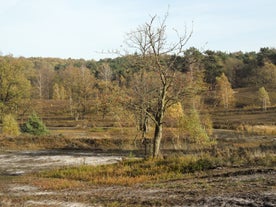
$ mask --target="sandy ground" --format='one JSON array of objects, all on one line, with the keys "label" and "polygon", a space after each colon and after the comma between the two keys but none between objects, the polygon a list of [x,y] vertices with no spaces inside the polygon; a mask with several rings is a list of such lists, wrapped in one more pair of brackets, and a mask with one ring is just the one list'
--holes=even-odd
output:
[{"label": "sandy ground", "polygon": [[[38,188],[29,185],[9,184],[6,186],[5,193],[9,193],[8,197],[3,196],[4,199],[0,200],[0,206],[7,207],[5,206],[43,207],[47,206],[60,207],[78,207],[131,206],[172,206],[176,207],[185,206],[202,206],[206,207],[211,206],[238,207],[242,206],[255,207],[261,206],[272,207],[276,207],[276,193],[275,184],[276,174],[275,170],[271,170],[245,175],[239,175],[235,173],[231,176],[219,173],[213,177],[199,177],[195,179],[181,179],[149,186],[145,185],[137,185],[129,187],[125,186],[90,186],[85,189],[78,189],[57,191],[44,191]],[[20,196],[26,198],[25,200],[20,200]]]},{"label": "sandy ground", "polygon": [[[92,165],[97,165],[110,164],[115,163],[121,160],[122,158],[118,156],[112,156],[94,153],[92,152],[68,151],[57,151],[41,150],[39,151],[8,151],[0,153],[0,176],[17,176],[42,170],[64,166]],[[28,185],[17,183],[12,183],[6,182],[9,184],[4,186],[3,183],[7,181],[2,181],[2,186],[0,182],[0,207],[13,206],[49,206],[72,207],[82,207],[91,206],[82,203],[65,201],[63,199],[59,200],[50,200],[46,199],[37,201],[31,199],[23,202],[15,203],[4,197],[8,195],[14,197],[24,197],[29,196],[33,197],[40,196],[44,197],[58,195],[63,193],[58,192],[42,191],[36,187]]]},{"label": "sandy ground", "polygon": [[97,154],[92,152],[67,151],[48,151],[11,151],[0,154],[0,174],[11,175],[18,175],[35,171],[62,166],[74,166],[86,164],[89,165],[94,165],[109,164],[117,162],[121,160],[122,158],[118,156],[110,156],[101,154]]},{"label": "sandy ground", "polygon": [[69,151],[8,151],[0,153],[0,207],[22,207],[74,207],[119,206],[222,206],[226,207],[251,206],[255,207],[259,206],[276,207],[276,168],[254,169],[255,168],[245,169],[217,169],[205,175],[201,174],[195,175],[191,178],[179,179],[151,184],[139,184],[132,186],[95,186],[87,184],[83,188],[58,190],[44,190],[30,184],[17,182],[15,178],[25,173],[29,173],[55,167],[62,166],[87,164],[91,165],[106,164],[117,162],[123,158],[116,156],[110,156],[91,152]]}]

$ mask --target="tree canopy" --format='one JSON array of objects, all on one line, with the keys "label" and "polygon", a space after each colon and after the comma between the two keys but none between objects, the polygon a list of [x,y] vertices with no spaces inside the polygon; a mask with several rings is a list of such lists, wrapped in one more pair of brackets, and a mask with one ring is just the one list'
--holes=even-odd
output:
[{"label": "tree canopy", "polygon": [[18,110],[21,105],[22,100],[30,97],[30,91],[31,87],[30,82],[28,79],[28,66],[29,68],[28,62],[23,59],[19,59],[10,57],[0,57],[0,112],[3,116],[3,114],[7,114]]}]

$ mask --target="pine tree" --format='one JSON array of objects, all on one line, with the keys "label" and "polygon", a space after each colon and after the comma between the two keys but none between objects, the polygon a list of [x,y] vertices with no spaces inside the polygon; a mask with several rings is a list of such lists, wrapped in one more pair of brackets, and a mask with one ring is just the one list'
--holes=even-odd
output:
[{"label": "pine tree", "polygon": [[29,118],[26,123],[23,124],[21,128],[22,132],[23,132],[35,135],[45,135],[49,133],[48,130],[42,121],[37,115],[38,114],[34,113],[30,115]]}]

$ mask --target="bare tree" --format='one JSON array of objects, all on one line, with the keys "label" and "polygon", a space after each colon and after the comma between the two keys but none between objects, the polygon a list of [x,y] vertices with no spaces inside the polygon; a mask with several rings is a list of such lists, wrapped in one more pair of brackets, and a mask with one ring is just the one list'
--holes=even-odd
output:
[{"label": "bare tree", "polygon": [[[156,16],[151,17],[150,21],[145,23],[137,28],[136,30],[128,34],[128,45],[136,50],[140,65],[140,69],[149,72],[153,75],[156,82],[154,86],[148,87],[148,90],[142,92],[150,94],[150,98],[139,103],[134,103],[136,109],[141,111],[153,121],[155,129],[153,139],[152,157],[159,157],[160,145],[162,139],[164,115],[168,107],[179,101],[185,94],[183,83],[181,79],[183,74],[177,72],[175,65],[176,58],[184,54],[184,47],[193,33],[185,31],[184,35],[180,36],[176,30],[175,32],[177,36],[177,41],[169,43],[168,40],[166,30],[167,29],[166,22],[168,15],[166,15],[161,20]],[[145,76],[141,76],[140,81],[145,83]],[[139,89],[137,86],[136,94],[139,94]]]},{"label": "bare tree", "polygon": [[99,78],[105,81],[106,82],[111,81],[112,77],[112,71],[108,63],[104,63],[100,66],[99,71]]},{"label": "bare tree", "polygon": [[36,63],[35,77],[34,82],[34,83],[36,90],[37,88],[36,93],[40,100],[41,99],[48,99],[51,97],[52,91],[52,87],[55,74],[53,68],[46,62],[42,62],[44,61]]},{"label": "bare tree", "polygon": [[82,67],[83,68],[78,68],[70,66],[63,71],[62,76],[64,87],[66,88],[68,96],[71,114],[75,116],[75,119],[78,120],[80,115],[82,119],[83,119],[85,115],[88,111],[90,107],[91,102],[90,101],[92,98],[94,94],[93,88],[95,83],[95,81],[94,77],[89,70],[89,69]]}]

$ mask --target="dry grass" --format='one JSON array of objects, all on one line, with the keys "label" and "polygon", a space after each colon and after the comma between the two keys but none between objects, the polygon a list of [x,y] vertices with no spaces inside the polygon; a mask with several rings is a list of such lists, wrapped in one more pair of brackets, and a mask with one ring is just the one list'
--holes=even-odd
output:
[{"label": "dry grass", "polygon": [[252,134],[265,135],[276,135],[276,125],[272,126],[274,125],[267,126],[269,125],[244,125],[239,128],[240,130],[245,131]]},{"label": "dry grass", "polygon": [[[62,179],[77,181],[81,181],[90,183],[94,185],[123,185],[127,186],[135,184],[140,183],[161,179],[164,175],[168,176],[167,170],[165,170],[164,166],[157,166],[151,161],[131,160],[133,161],[125,161],[121,163],[112,165],[98,166],[85,166],[69,168],[65,168],[53,170],[46,172],[40,173],[39,177],[47,178]],[[171,176],[174,177],[175,173]]]},{"label": "dry grass", "polygon": [[69,180],[77,183],[80,182],[84,182],[96,185],[116,185],[131,186],[138,183],[154,183],[162,181],[166,181],[183,178],[191,173],[200,172],[213,169],[220,167],[243,166],[244,167],[255,166],[253,167],[262,166],[275,166],[276,162],[276,157],[274,153],[255,153],[257,152],[242,148],[235,148],[221,149],[215,148],[210,152],[196,155],[176,156],[171,156],[164,159],[128,159],[116,164],[100,166],[92,166],[70,167],[52,170],[40,173],[37,175],[40,179],[44,178],[56,180],[62,183],[58,186],[67,188],[67,183],[70,184]]},{"label": "dry grass", "polygon": [[[237,101],[237,105],[240,106],[244,106],[250,108],[261,107],[261,103],[258,98],[258,93],[259,87],[250,87],[246,88],[243,88],[235,89],[236,93],[235,92],[235,97]],[[270,97],[271,103],[274,104],[276,103],[276,96],[275,87],[266,87]]]},{"label": "dry grass", "polygon": [[17,137],[13,137],[1,136],[0,139],[0,149],[17,150],[28,150],[47,149],[56,149],[63,148],[68,145],[68,143],[71,141],[61,136],[56,135],[36,136],[23,134]]},{"label": "dry grass", "polygon": [[27,182],[30,184],[39,188],[43,190],[55,190],[70,189],[74,189],[78,188],[83,187],[83,183],[82,182],[68,179],[56,179],[42,178],[38,178]]}]

